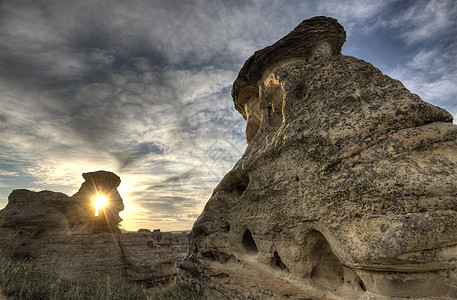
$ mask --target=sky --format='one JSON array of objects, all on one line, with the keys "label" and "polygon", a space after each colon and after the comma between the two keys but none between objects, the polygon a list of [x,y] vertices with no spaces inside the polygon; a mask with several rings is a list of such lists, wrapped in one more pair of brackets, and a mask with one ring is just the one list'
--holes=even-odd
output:
[{"label": "sky", "polygon": [[320,15],[336,18],[347,32],[347,40],[341,54],[357,57],[371,63],[385,74],[402,81],[409,90],[428,102],[444,108],[457,118],[457,2],[453,0],[329,1],[260,0],[256,1],[226,0],[110,0],[0,0],[0,209],[6,205],[8,196],[13,189],[51,190],[73,195],[83,182],[82,173],[107,169],[120,176],[122,181],[119,189],[126,207],[122,214],[122,228],[133,231],[142,228],[169,230],[186,230],[191,228],[217,184],[243,154],[247,146],[244,135],[246,120],[235,110],[231,96],[232,84],[244,62],[256,51],[272,44],[288,33],[303,20]]}]

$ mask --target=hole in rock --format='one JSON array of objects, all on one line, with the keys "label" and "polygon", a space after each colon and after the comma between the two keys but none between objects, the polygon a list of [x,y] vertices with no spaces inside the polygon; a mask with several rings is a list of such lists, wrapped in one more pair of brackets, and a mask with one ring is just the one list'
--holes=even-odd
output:
[{"label": "hole in rock", "polygon": [[214,261],[216,260],[216,257],[214,253],[210,251],[205,251],[201,253],[204,258]]},{"label": "hole in rock", "polygon": [[308,242],[307,244],[312,244],[313,246],[310,256],[311,262],[313,267],[311,275],[311,279],[316,283],[316,285],[324,289],[333,290],[344,284],[344,272],[340,262],[332,250],[327,240],[320,232],[313,230],[307,238]]},{"label": "hole in rock", "polygon": [[231,228],[230,225],[227,224],[224,228],[225,233],[226,232],[229,232]]},{"label": "hole in rock", "polygon": [[273,127],[276,128],[277,128],[281,125],[283,121],[283,117],[282,110],[281,111],[275,110],[274,111],[272,107],[268,107],[268,124]]},{"label": "hole in rock", "polygon": [[236,194],[240,196],[241,196],[246,189],[248,185],[249,181],[250,180],[246,177],[242,179],[242,181],[237,182],[234,189]]},{"label": "hole in rock", "polygon": [[351,286],[353,290],[357,290],[361,292],[366,292],[366,288],[363,282],[354,269],[351,268],[343,265],[344,279],[346,285]]},{"label": "hole in rock", "polygon": [[207,236],[209,234],[209,230],[208,230],[207,226],[204,225],[206,224],[198,224],[193,227],[192,232],[191,232],[194,237],[203,236]]},{"label": "hole in rock", "polygon": [[232,193],[239,197],[240,196],[242,195],[247,188],[249,183],[249,178],[246,173],[245,171],[240,168],[238,169],[233,170],[229,173],[228,173],[221,183],[221,189],[229,193]]},{"label": "hole in rock", "polygon": [[247,120],[246,131],[246,133],[245,133],[248,144],[252,142],[260,128],[261,124],[261,120],[256,116],[254,115],[250,115]]},{"label": "hole in rock", "polygon": [[283,109],[285,97],[285,93],[280,83],[274,74],[271,74],[265,81],[262,88],[261,87],[259,102],[259,107],[262,108],[262,123],[266,120],[270,127],[276,128],[280,127],[283,122],[284,117],[283,113]]},{"label": "hole in rock", "polygon": [[250,255],[254,256],[258,254],[258,249],[250,231],[251,230],[246,230],[246,231],[243,236],[243,245],[245,249],[247,254]]},{"label": "hole in rock", "polygon": [[278,267],[279,268],[284,271],[289,271],[289,270],[285,264],[282,261],[277,251],[274,251],[274,256],[273,260],[274,266]]}]

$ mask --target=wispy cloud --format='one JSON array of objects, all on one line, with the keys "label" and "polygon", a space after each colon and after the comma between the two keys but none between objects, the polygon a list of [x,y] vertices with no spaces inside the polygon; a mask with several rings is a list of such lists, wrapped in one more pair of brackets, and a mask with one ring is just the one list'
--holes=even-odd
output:
[{"label": "wispy cloud", "polygon": [[402,81],[408,89],[416,93],[424,100],[446,108],[456,117],[457,113],[457,104],[455,100],[457,96],[457,88],[455,84],[457,80],[457,39],[457,30],[455,21],[457,17],[457,3],[453,1],[433,1],[414,1],[407,7],[397,12],[394,18],[385,22],[384,25],[394,29],[405,44],[408,54],[401,63],[386,69],[388,74]]},{"label": "wispy cloud", "polygon": [[338,18],[342,23],[346,23],[344,28],[348,29],[357,23],[360,24],[359,22],[364,22],[376,16],[384,9],[389,5],[390,1],[363,0],[357,1],[344,0],[342,1],[335,0],[331,1],[318,1],[318,9],[323,12],[331,16]]},{"label": "wispy cloud", "polygon": [[[404,81],[407,87],[427,100],[457,112],[453,100],[455,96],[455,34],[442,35],[446,30],[452,33],[455,8],[452,1],[423,1],[419,3],[398,1],[243,1],[102,1],[85,0],[73,1],[43,1],[7,0],[0,4],[0,203],[6,204],[6,198],[12,188],[52,189],[70,194],[75,193],[82,181],[81,173],[102,169],[114,171],[122,177],[120,189],[126,203],[126,210],[122,214],[125,226],[132,229],[138,227],[189,228],[202,209],[216,184],[241,156],[246,146],[244,135],[245,122],[234,108],[230,93],[232,83],[245,60],[255,51],[271,44],[286,34],[304,19],[318,15],[328,15],[336,18],[359,40],[348,38],[349,46],[355,56],[378,38],[371,33],[394,31],[404,44],[392,49],[386,47],[389,57],[402,56],[401,63],[392,65],[390,60],[381,60],[381,68],[389,74]],[[435,42],[425,45],[423,41],[433,38]]]},{"label": "wispy cloud", "polygon": [[390,21],[390,25],[399,29],[403,38],[409,43],[412,43],[424,41],[435,41],[444,35],[449,34],[453,34],[455,31],[455,21],[457,17],[457,2],[450,0],[433,0],[429,1],[424,0],[420,1],[415,1],[409,2],[410,6],[406,7],[403,11]]}]

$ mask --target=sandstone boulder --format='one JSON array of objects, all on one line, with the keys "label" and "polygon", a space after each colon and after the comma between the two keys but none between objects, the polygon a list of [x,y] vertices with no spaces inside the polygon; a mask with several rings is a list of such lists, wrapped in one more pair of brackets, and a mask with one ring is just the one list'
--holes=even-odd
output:
[{"label": "sandstone boulder", "polygon": [[162,245],[158,248],[155,242],[150,236],[143,236],[139,238],[138,234],[132,233],[128,234],[119,235],[121,248],[124,258],[126,269],[126,277],[136,282],[140,282],[150,286],[169,283],[174,281],[176,277],[176,271],[175,264],[177,257],[175,247],[172,245],[168,247]]},{"label": "sandstone boulder", "polygon": [[147,235],[152,235],[152,232],[148,229],[139,229],[137,232],[137,233]]},{"label": "sandstone boulder", "polygon": [[50,191],[35,192],[23,189],[21,190],[15,190],[8,196],[8,204],[4,209],[0,211],[0,222],[1,226],[16,229],[24,234],[35,235],[44,231],[69,230],[71,225],[68,223],[67,215],[74,213],[76,208],[70,197],[62,193],[58,193]]},{"label": "sandstone boulder", "polygon": [[[10,194],[7,206],[0,213],[0,226],[21,229],[32,233],[70,230],[81,233],[104,232],[115,232],[119,233],[118,225],[122,219],[118,215],[124,208],[123,201],[117,189],[121,181],[117,175],[111,172],[103,171],[97,171],[82,174],[85,181],[76,194],[70,197],[62,193],[47,191],[35,192],[27,190],[15,190]],[[98,193],[104,196],[107,200],[99,215],[95,215],[94,199]]]},{"label": "sandstone boulder", "polygon": [[[247,132],[248,146],[243,156],[216,188],[189,235],[189,252],[181,266],[178,283],[211,299],[346,299],[457,298],[457,185],[457,129],[449,112],[425,102],[405,88],[402,83],[383,74],[369,63],[339,54],[340,47],[321,46],[321,42],[332,27],[330,41],[344,41],[344,33],[334,19],[318,17],[304,22],[299,26],[310,26],[319,38],[303,36],[308,49],[305,54],[284,58],[274,51],[274,45],[254,54],[244,66],[234,85],[233,95],[236,107],[248,121]],[[273,64],[259,66],[252,80],[246,80],[254,67],[246,68],[246,64],[255,64],[259,52],[272,58],[262,60]],[[290,47],[288,54],[298,47],[294,40],[283,39],[282,49]],[[250,91],[244,97],[240,82],[247,82]],[[258,127],[250,124],[250,115],[258,117]],[[321,51],[313,57],[314,49],[338,49]]]}]

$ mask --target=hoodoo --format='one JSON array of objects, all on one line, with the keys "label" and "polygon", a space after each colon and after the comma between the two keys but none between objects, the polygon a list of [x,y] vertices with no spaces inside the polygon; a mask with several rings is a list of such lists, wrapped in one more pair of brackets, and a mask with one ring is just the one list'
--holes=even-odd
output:
[{"label": "hoodoo", "polygon": [[[121,182],[120,178],[115,173],[104,171],[97,171],[95,172],[83,173],[82,177],[86,180],[81,186],[78,192],[72,197],[78,209],[78,214],[83,224],[87,224],[89,232],[120,232],[118,225],[122,220],[118,214],[124,210],[124,206],[123,201],[117,189]],[[104,199],[101,203],[99,199]]]},{"label": "hoodoo", "polygon": [[343,27],[332,18],[317,17],[304,21],[285,37],[271,46],[257,52],[247,60],[234,84],[232,94],[236,108],[247,121],[246,135],[248,146],[243,156],[217,186],[193,228],[189,238],[189,251],[181,266],[178,283],[201,294],[207,299],[328,299],[457,298],[457,129],[449,112],[425,102],[405,88],[402,83],[387,76],[367,62],[339,54],[346,37]]}]

